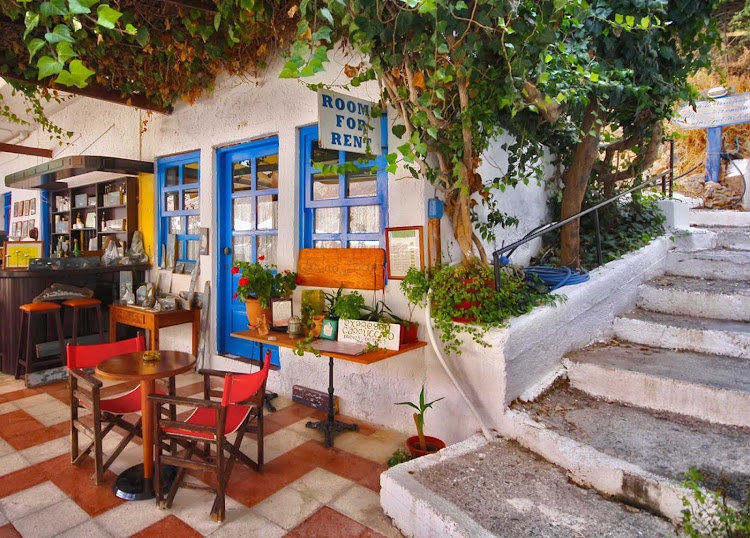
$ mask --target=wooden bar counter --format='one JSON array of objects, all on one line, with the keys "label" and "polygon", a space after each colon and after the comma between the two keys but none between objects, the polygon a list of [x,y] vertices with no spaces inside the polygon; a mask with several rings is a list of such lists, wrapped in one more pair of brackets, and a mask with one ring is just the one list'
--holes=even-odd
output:
[{"label": "wooden bar counter", "polygon": [[[134,282],[143,282],[145,271],[151,268],[149,264],[130,265],[100,266],[80,269],[36,270],[21,269],[9,270],[0,270],[0,319],[2,319],[0,334],[0,353],[2,357],[2,373],[13,374],[15,368],[19,317],[19,306],[30,302],[45,289],[54,283],[67,284],[92,289],[95,297],[103,302],[103,312],[107,312],[107,306],[113,302],[113,298],[118,296],[120,271],[134,271]],[[54,330],[48,335],[44,335],[40,325],[38,334],[31,335],[37,342],[54,340]]]}]

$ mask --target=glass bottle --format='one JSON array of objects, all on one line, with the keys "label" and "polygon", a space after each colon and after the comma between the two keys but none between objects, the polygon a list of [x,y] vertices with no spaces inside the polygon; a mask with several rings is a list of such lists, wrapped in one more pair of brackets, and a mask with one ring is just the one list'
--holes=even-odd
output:
[{"label": "glass bottle", "polygon": [[81,253],[80,252],[78,243],[78,239],[74,239],[73,256],[75,257],[79,257]]},{"label": "glass bottle", "polygon": [[106,219],[105,214],[106,213],[102,212],[101,223],[101,230],[103,233],[106,229]]}]

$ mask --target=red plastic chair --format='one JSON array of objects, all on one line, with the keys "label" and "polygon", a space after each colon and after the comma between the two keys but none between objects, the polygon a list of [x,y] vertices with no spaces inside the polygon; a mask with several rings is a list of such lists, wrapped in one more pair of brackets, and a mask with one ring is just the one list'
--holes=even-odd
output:
[{"label": "red plastic chair", "polygon": [[[136,435],[141,436],[141,418],[134,424],[122,419],[123,414],[141,412],[141,393],[139,385],[128,392],[111,398],[101,398],[100,393],[102,382],[85,370],[95,368],[100,361],[117,355],[145,350],[145,338],[141,335],[135,338],[118,342],[92,345],[71,345],[67,346],[71,416],[71,460],[73,465],[79,465],[94,449],[95,472],[92,478],[99,486],[105,472],[125,447]],[[102,440],[115,426],[119,426],[128,432],[109,458],[103,463]],[[81,424],[78,416],[79,407],[92,410],[94,422],[93,429]],[[78,437],[79,431],[92,440],[88,447],[80,451],[78,445]]]},{"label": "red plastic chair", "polygon": [[[266,383],[271,361],[271,353],[269,349],[265,354],[263,367],[260,371],[250,374],[240,374],[210,370],[199,371],[205,376],[224,376],[224,384],[221,402],[209,400],[214,391],[208,391],[204,400],[169,396],[150,395],[149,399],[154,402],[155,430],[155,446],[160,447],[166,441],[175,441],[186,450],[183,457],[162,455],[160,450],[156,450],[154,479],[157,507],[170,508],[179,486],[212,491],[217,495],[211,511],[211,520],[222,522],[225,516],[225,491],[235,459],[261,473],[263,469],[263,407]],[[190,483],[182,483],[186,468],[212,471],[217,474],[217,489]],[[162,420],[162,408],[164,404],[190,406],[196,409],[184,421]],[[166,464],[181,467],[164,502],[161,481],[161,466]],[[257,463],[240,451],[240,447],[246,431],[256,432],[258,444]],[[226,440],[227,435],[237,432],[233,444]],[[216,446],[214,455],[208,449],[211,444]],[[206,444],[206,450],[198,450],[198,444]],[[195,454],[201,461],[191,459]],[[225,457],[224,451],[229,452],[229,458]]]}]

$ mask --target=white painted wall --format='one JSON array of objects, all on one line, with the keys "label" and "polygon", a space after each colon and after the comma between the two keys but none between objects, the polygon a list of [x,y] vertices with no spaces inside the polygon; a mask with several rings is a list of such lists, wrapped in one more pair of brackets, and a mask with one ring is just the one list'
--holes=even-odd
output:
[{"label": "white painted wall", "polygon": [[[179,101],[171,115],[151,115],[146,133],[139,132],[146,115],[138,110],[84,98],[78,99],[52,117],[57,124],[76,133],[66,146],[55,149],[54,157],[79,154],[106,155],[145,160],[200,149],[201,226],[211,228],[210,256],[202,256],[200,290],[207,279],[215,290],[217,207],[216,148],[272,135],[279,136],[279,219],[278,268],[295,270],[298,247],[299,159],[298,128],[317,122],[316,95],[298,81],[277,79],[280,62],[258,84],[237,78],[219,79],[213,94],[192,106]],[[368,366],[340,361],[336,363],[336,393],[340,397],[342,413],[402,431],[413,431],[411,412],[393,402],[416,399],[424,382],[429,398],[445,397],[427,417],[427,431],[454,443],[472,433],[477,427],[430,349],[426,348]],[[483,400],[487,413],[502,412],[507,395],[501,345],[507,336],[504,330],[490,336],[497,346],[488,350],[469,345],[462,358],[454,360],[460,377],[471,382],[470,392]],[[427,225],[426,201],[434,191],[425,182],[411,178],[403,169],[389,177],[389,226]],[[326,360],[311,356],[299,357],[284,349],[281,354],[282,369],[269,375],[269,388],[288,397],[295,383],[323,390],[328,386]],[[515,239],[539,224],[546,214],[546,191],[535,184],[508,190],[502,197],[502,208],[523,220],[519,230],[501,231],[497,245]],[[212,296],[211,335],[212,367],[246,371],[248,366],[216,355],[216,326],[217,297]],[[164,348],[190,351],[190,340],[187,326],[163,329],[160,336]],[[43,159],[31,157],[13,157],[0,162],[0,177],[39,164]],[[387,303],[398,314],[407,315],[406,304],[396,281],[389,282],[384,293]],[[504,164],[503,154],[494,154],[485,159],[481,171],[490,180],[497,175],[490,163]],[[35,131],[25,143],[40,147],[54,147],[43,135]],[[373,84],[357,89],[355,96],[375,100],[379,92]],[[444,229],[443,238],[447,244],[452,238],[452,232]],[[334,64],[329,72],[341,72]],[[369,301],[373,292],[362,293]],[[327,82],[342,82],[328,76]],[[488,254],[497,246],[488,244]],[[533,369],[523,379],[535,376]],[[390,148],[397,145],[395,140],[390,140]],[[528,258],[527,252],[516,259]]]}]

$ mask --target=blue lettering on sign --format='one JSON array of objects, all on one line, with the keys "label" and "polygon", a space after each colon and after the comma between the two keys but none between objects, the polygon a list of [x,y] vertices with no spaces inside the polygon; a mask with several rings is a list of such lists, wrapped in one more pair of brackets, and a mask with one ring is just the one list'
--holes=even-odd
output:
[{"label": "blue lettering on sign", "polygon": [[331,143],[341,145],[341,134],[336,132],[332,132],[331,135]]},{"label": "blue lettering on sign", "polygon": [[322,106],[326,108],[332,108],[332,97],[329,95],[323,94],[322,97]]},{"label": "blue lettering on sign", "polygon": [[345,116],[338,114],[336,116],[336,126],[341,128],[342,122],[344,120]]},{"label": "blue lettering on sign", "polygon": [[358,113],[361,115],[369,116],[370,112],[369,105],[364,105],[366,104],[359,103],[358,106]]},{"label": "blue lettering on sign", "polygon": [[343,99],[339,98],[338,97],[335,101],[335,105],[338,110],[344,110],[345,108],[345,103]]},{"label": "blue lettering on sign", "polygon": [[344,146],[345,146],[349,147],[352,146],[352,135],[348,134],[344,134]]},{"label": "blue lettering on sign", "polygon": [[354,142],[354,147],[361,148],[362,148],[362,140],[363,138],[359,136],[353,136]]}]

